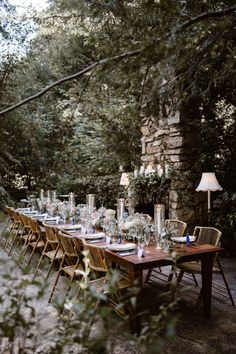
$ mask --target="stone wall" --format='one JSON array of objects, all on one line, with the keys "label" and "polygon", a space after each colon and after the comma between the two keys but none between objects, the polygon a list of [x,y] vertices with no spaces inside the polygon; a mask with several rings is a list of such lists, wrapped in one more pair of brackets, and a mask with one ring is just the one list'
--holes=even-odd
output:
[{"label": "stone wall", "polygon": [[165,169],[170,168],[178,172],[179,178],[172,183],[169,195],[169,218],[177,218],[194,224],[199,218],[199,212],[198,197],[195,188],[201,174],[199,158],[200,158],[200,115],[199,111],[190,105],[180,112],[168,112],[164,117],[163,113],[158,120],[151,117],[143,119],[141,131],[143,136],[141,140],[142,146],[142,155],[141,160],[143,165],[146,167],[150,164],[152,167]]}]

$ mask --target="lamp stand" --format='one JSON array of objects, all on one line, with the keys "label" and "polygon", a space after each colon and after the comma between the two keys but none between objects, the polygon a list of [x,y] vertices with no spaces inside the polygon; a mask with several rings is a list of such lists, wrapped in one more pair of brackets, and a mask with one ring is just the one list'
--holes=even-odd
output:
[{"label": "lamp stand", "polygon": [[208,214],[207,221],[208,226],[210,225],[211,217],[211,210],[210,206],[211,198],[211,194],[210,196],[211,191],[209,190],[207,191],[208,195],[208,212],[207,216]]}]

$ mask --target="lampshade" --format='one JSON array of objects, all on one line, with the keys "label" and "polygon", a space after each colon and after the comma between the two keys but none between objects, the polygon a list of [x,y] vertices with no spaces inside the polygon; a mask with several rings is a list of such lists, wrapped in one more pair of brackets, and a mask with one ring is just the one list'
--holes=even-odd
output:
[{"label": "lampshade", "polygon": [[120,183],[120,185],[127,187],[129,184],[129,182],[128,173],[124,173],[124,171],[121,176]]},{"label": "lampshade", "polygon": [[199,184],[197,188],[196,187],[196,191],[215,191],[219,190],[221,191],[223,189],[218,182],[216,178],[215,173],[211,172],[204,172],[206,173],[202,173],[202,176]]}]

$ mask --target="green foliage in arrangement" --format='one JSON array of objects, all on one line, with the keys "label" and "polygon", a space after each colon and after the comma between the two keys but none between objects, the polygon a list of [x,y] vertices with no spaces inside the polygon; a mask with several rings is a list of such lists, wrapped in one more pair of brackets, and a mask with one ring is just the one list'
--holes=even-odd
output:
[{"label": "green foliage in arrangement", "polygon": [[136,205],[141,204],[151,204],[153,205],[159,203],[165,203],[165,197],[167,196],[167,192],[169,192],[171,181],[171,176],[166,177],[164,173],[160,176],[157,172],[154,173],[150,173],[146,175],[144,174],[140,174],[136,177],[132,176],[130,178],[130,186],[134,200]]}]

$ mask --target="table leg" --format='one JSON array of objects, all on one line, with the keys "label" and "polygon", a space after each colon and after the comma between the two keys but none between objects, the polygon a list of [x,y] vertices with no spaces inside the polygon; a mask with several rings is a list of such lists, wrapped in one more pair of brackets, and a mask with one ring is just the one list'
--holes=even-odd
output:
[{"label": "table leg", "polygon": [[206,255],[204,255],[201,260],[201,266],[202,284],[202,288],[203,308],[203,314],[204,318],[209,319],[211,316],[211,311],[212,281],[213,261],[213,259],[214,255],[210,254]]}]

